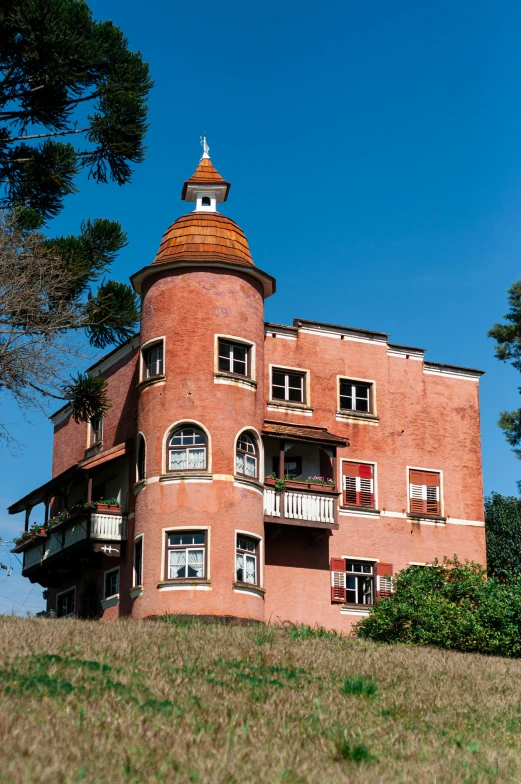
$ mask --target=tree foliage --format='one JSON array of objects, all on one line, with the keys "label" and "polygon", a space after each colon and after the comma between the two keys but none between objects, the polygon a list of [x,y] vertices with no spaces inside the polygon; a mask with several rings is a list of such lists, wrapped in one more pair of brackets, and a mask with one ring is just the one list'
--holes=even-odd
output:
[{"label": "tree foliage", "polygon": [[511,575],[521,575],[521,498],[492,493],[485,501],[486,538],[488,571],[489,575],[504,579]]},{"label": "tree foliage", "polygon": [[136,329],[139,317],[136,295],[128,285],[105,279],[118,252],[126,245],[126,236],[118,222],[100,218],[84,220],[77,235],[48,237],[45,224],[62,210],[65,197],[77,191],[76,179],[83,168],[95,182],[129,183],[133,164],[141,162],[145,155],[144,138],[147,127],[147,96],[152,84],[148,67],[139,53],[130,51],[124,33],[110,21],[96,22],[85,0],[3,0],[0,11],[0,205],[4,210],[0,231],[0,291],[6,294],[0,313],[0,392],[9,392],[23,408],[39,406],[38,397],[59,397],[65,393],[79,419],[103,410],[102,382],[90,385],[83,377],[64,382],[64,368],[80,355],[77,339],[82,332],[95,349],[126,342]]},{"label": "tree foliage", "polygon": [[521,658],[521,577],[516,576],[505,582],[494,577],[486,578],[486,570],[478,564],[468,562],[462,563],[455,557],[426,567],[412,566],[399,573],[395,579],[395,592],[388,598],[380,600],[371,611],[370,615],[357,624],[356,630],[358,635],[378,642],[433,646],[448,649]]},{"label": "tree foliage", "polygon": [[[517,370],[521,372],[521,280],[516,282],[508,289],[508,300],[510,308],[505,315],[506,324],[497,323],[492,326],[488,333],[489,337],[495,338],[496,343],[495,348],[495,354],[498,359],[505,362],[509,361]],[[503,430],[508,441],[517,457],[521,458],[521,409],[501,412],[498,424]]]}]

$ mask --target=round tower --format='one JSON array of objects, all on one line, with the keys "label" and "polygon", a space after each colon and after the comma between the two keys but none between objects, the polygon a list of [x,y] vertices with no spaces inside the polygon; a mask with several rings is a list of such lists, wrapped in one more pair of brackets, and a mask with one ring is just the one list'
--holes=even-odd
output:
[{"label": "round tower", "polygon": [[217,212],[217,205],[227,200],[230,187],[211,163],[205,138],[203,155],[193,176],[184,183],[182,199],[196,204],[194,211],[177,219],[164,235],[154,262],[133,276],[132,282],[142,301],[137,446],[135,526],[135,557],[143,563],[134,570],[143,589],[135,588],[131,614],[137,617],[173,613],[264,619],[263,578],[264,546],[263,496],[264,462],[261,433],[264,419],[264,298],[274,293],[275,279],[255,268],[245,235],[235,222]]}]

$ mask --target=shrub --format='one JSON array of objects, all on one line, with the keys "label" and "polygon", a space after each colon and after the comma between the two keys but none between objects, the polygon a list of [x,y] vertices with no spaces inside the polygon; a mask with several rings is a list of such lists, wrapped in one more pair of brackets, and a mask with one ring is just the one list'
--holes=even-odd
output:
[{"label": "shrub", "polygon": [[513,574],[521,574],[521,497],[503,496],[497,493],[492,493],[485,501],[486,540],[488,571],[489,575],[504,578]]},{"label": "shrub", "polygon": [[430,567],[413,566],[400,572],[395,581],[395,593],[379,601],[368,616],[356,625],[356,631],[359,636],[375,641],[413,645],[429,645],[448,649],[521,658],[521,577],[512,577],[508,583],[494,578],[486,579],[486,570],[481,566],[471,562],[460,563],[455,555],[452,560],[444,559],[443,563],[436,562]]}]

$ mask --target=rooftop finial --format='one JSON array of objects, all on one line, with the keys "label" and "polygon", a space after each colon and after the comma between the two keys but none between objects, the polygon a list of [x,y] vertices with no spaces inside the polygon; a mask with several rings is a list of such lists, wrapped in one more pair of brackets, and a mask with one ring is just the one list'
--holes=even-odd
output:
[{"label": "rooftop finial", "polygon": [[209,152],[210,149],[207,143],[206,137],[206,133],[204,133],[200,140],[200,143],[203,148],[203,152],[202,159],[210,159]]}]

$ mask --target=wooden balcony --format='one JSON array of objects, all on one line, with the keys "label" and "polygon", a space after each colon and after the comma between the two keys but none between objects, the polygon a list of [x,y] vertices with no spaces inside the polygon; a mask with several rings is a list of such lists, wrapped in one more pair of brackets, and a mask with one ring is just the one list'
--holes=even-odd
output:
[{"label": "wooden balcony", "polygon": [[333,530],[338,529],[337,510],[339,494],[330,488],[319,489],[316,485],[312,490],[308,483],[288,482],[284,490],[279,491],[267,481],[264,491],[264,518],[267,522]]}]

